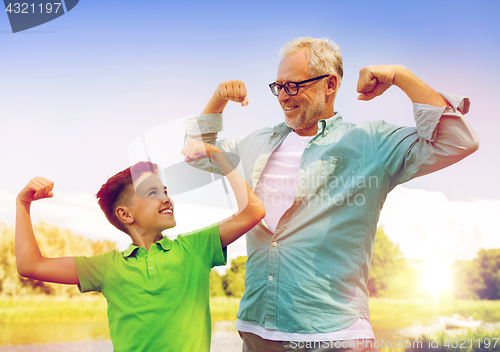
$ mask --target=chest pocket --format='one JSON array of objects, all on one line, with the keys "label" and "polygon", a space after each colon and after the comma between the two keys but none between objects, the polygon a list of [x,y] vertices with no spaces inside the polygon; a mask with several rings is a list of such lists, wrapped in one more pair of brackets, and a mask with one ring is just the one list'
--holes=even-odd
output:
[{"label": "chest pocket", "polygon": [[317,160],[312,163],[304,170],[299,170],[298,185],[297,191],[299,197],[313,198],[320,197],[328,202],[332,202],[340,205],[356,194],[360,180],[361,160],[328,155],[324,155],[321,159]]}]

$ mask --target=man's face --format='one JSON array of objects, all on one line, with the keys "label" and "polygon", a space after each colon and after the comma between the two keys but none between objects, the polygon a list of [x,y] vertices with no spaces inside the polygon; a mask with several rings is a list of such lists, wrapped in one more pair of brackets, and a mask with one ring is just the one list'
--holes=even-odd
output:
[{"label": "man's face", "polygon": [[143,174],[135,180],[134,184],[135,194],[133,198],[133,204],[129,207],[136,224],[138,224],[142,229],[159,233],[165,229],[174,227],[176,223],[174,215],[174,208],[172,200],[168,197],[166,188],[162,183],[160,179],[156,174],[148,172]]},{"label": "man's face", "polygon": [[[284,112],[286,125],[299,132],[315,126],[320,119],[330,117],[324,116],[327,110],[324,82],[320,80],[307,83],[303,85],[299,86],[298,94],[294,96],[289,96],[284,89],[281,89],[278,100]],[[281,61],[278,68],[276,83],[283,84],[289,82],[298,82],[312,78],[308,72],[309,54],[308,50],[305,49],[295,54],[284,57]]]}]

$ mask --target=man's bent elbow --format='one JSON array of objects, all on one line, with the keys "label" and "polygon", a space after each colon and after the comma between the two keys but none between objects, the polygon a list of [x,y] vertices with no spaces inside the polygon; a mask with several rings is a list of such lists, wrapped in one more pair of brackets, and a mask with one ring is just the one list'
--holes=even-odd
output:
[{"label": "man's bent elbow", "polygon": [[478,137],[475,133],[466,139],[463,139],[462,143],[460,143],[459,149],[460,151],[456,154],[458,154],[460,158],[464,158],[472,154],[479,149],[479,139]]},{"label": "man's bent elbow", "polygon": [[457,136],[455,148],[458,150],[451,154],[455,154],[461,158],[467,157],[467,156],[472,154],[479,149],[479,138],[477,134],[470,127],[468,130],[458,131]]},{"label": "man's bent elbow", "polygon": [[469,154],[469,155],[473,153],[479,149],[479,137],[476,135],[474,135],[469,142],[466,148]]}]

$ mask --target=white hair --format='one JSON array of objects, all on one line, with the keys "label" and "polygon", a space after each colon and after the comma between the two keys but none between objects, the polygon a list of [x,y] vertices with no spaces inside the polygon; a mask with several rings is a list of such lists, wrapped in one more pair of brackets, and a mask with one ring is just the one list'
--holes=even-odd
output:
[{"label": "white hair", "polygon": [[337,90],[340,86],[340,84],[343,77],[343,63],[339,47],[335,42],[327,38],[320,39],[308,37],[301,37],[293,40],[286,44],[280,49],[279,53],[282,58],[286,56],[294,54],[305,48],[308,48],[310,53],[310,60],[308,69],[309,73],[312,77],[328,74],[336,74],[337,78]]}]

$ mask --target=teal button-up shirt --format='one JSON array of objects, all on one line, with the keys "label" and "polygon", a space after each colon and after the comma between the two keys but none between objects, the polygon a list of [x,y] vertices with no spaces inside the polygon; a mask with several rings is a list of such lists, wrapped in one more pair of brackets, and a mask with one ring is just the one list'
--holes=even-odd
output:
[{"label": "teal button-up shirt", "polygon": [[[360,318],[369,318],[367,281],[380,211],[388,193],[397,185],[416,177],[438,170],[460,160],[477,149],[477,137],[463,116],[469,109],[469,99],[442,93],[452,107],[441,108],[414,103],[415,127],[401,127],[378,121],[355,124],[344,122],[340,114],[318,122],[318,132],[305,148],[300,164],[294,202],[281,218],[273,234],[262,221],[246,235],[248,258],[246,265],[245,290],[237,317],[270,330],[298,333],[328,333],[346,328]],[[210,114],[185,118],[187,138],[201,135],[206,142],[215,143],[223,152],[236,154],[242,159],[237,168],[254,190],[270,155],[282,142],[291,130],[283,123],[271,128],[260,129],[244,137],[216,141],[217,133],[222,130],[222,114]],[[216,166],[201,162],[197,166],[216,170]]]}]

